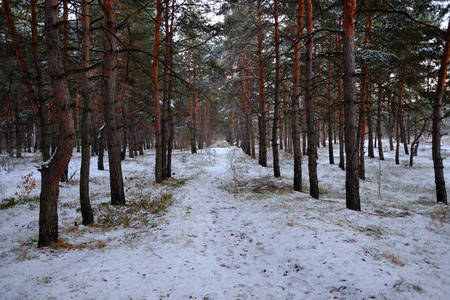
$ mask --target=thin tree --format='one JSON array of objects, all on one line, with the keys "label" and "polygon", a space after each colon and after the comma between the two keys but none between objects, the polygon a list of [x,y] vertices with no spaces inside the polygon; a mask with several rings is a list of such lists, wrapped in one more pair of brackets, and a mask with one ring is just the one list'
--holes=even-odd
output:
[{"label": "thin tree", "polygon": [[279,13],[278,8],[279,5],[278,0],[274,0],[274,16],[275,26],[274,30],[275,48],[276,77],[275,82],[274,112],[273,115],[272,141],[273,161],[274,177],[280,177],[279,155],[278,144],[278,132],[280,113],[279,109],[280,103],[281,74],[280,51],[279,23]]},{"label": "thin tree", "polygon": [[162,18],[162,0],[157,0],[156,5],[156,11],[154,43],[153,59],[152,76],[153,98],[155,117],[155,138],[156,142],[155,147],[156,152],[155,173],[155,182],[160,183],[163,181],[163,173],[162,150],[162,142],[161,123],[160,100],[159,84],[158,75],[159,62],[158,58],[160,45],[160,30]]},{"label": "thin tree", "polygon": [[305,79],[305,93],[306,119],[308,142],[308,146],[307,150],[308,158],[309,182],[310,186],[310,194],[314,199],[319,199],[319,190],[317,172],[317,143],[318,143],[316,131],[316,125],[314,111],[312,88],[312,74],[313,52],[313,37],[312,33],[313,29],[312,10],[312,4],[311,0],[306,0],[306,25],[307,31],[306,48]]},{"label": "thin tree", "polygon": [[449,21],[447,31],[445,35],[445,42],[438,75],[438,79],[436,87],[436,93],[434,98],[433,107],[432,139],[432,156],[434,167],[437,203],[441,203],[448,204],[447,199],[447,194],[445,184],[445,179],[443,171],[444,168],[443,163],[443,159],[441,155],[441,135],[443,95],[445,90],[447,73],[448,71],[448,66],[450,59],[450,19]]},{"label": "thin tree", "polygon": [[383,136],[381,128],[382,120],[382,100],[383,96],[382,87],[382,77],[383,76],[379,75],[378,81],[378,85],[377,106],[377,117],[376,130],[378,138],[378,150],[379,160],[384,160],[383,144],[382,140],[382,136]]},{"label": "thin tree", "polygon": [[[88,225],[94,222],[90,201],[89,189],[90,163],[90,153],[91,137],[90,132],[92,124],[92,108],[90,95],[89,72],[85,71],[82,75],[81,89],[83,104],[83,111],[81,125],[81,158],[80,181],[80,202],[82,218],[82,225]],[[83,68],[88,68],[90,63],[90,28],[89,5],[89,0],[81,0],[81,25],[82,27],[81,64]]]},{"label": "thin tree", "polygon": [[346,165],[346,207],[353,210],[360,211],[359,178],[358,153],[356,117],[355,88],[355,45],[354,34],[356,10],[356,0],[344,0],[343,23],[343,42],[344,88],[344,107],[345,141]]},{"label": "thin tree", "polygon": [[258,48],[257,46],[258,58],[258,95],[259,109],[258,118],[259,140],[259,165],[266,167],[267,165],[267,135],[266,112],[265,94],[264,79],[264,69],[263,46],[262,17],[261,4],[261,0],[258,0],[257,12],[258,16],[257,26],[258,30],[257,39]]},{"label": "thin tree", "polygon": [[117,104],[115,99],[116,93],[116,77],[118,60],[117,57],[117,43],[116,34],[117,30],[116,23],[116,15],[114,5],[114,0],[104,0],[102,7],[104,11],[104,26],[105,34],[103,43],[105,60],[103,72],[104,90],[103,109],[104,113],[106,138],[108,154],[111,194],[111,205],[125,205],[125,198],[123,182],[123,177],[121,165],[121,160],[120,137],[118,125],[118,117],[116,108]]},{"label": "thin tree", "polygon": [[296,35],[294,49],[294,59],[293,82],[292,105],[291,103],[292,113],[291,119],[292,125],[292,140],[293,146],[294,168],[294,178],[293,189],[296,191],[302,191],[302,156],[300,142],[299,110],[301,93],[300,88],[300,65],[301,43],[301,39],[304,26],[303,22],[304,10],[304,4],[303,0],[298,0],[296,30]]}]

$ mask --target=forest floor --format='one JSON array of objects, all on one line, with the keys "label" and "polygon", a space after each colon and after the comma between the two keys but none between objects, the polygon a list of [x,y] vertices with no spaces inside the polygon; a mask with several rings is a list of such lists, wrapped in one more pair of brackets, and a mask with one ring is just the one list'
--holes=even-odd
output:
[{"label": "forest floor", "polygon": [[[182,150],[174,153],[173,178],[161,185],[153,184],[154,152],[126,160],[122,163],[128,204],[123,207],[109,206],[109,172],[96,170],[97,157],[93,157],[91,164],[91,198],[96,220],[96,226],[82,226],[78,200],[80,154],[75,153],[69,168],[70,182],[61,184],[59,207],[60,242],[53,247],[37,249],[39,176],[35,166],[40,159],[30,153],[23,159],[0,157],[0,198],[2,202],[0,213],[0,299],[448,299],[450,291],[450,214],[448,206],[435,204],[434,179],[429,143],[421,145],[413,167],[408,167],[408,156],[402,156],[400,165],[395,165],[392,152],[386,152],[386,160],[366,159],[366,180],[361,182],[362,213],[345,209],[345,173],[336,165],[328,165],[327,148],[319,148],[319,183],[322,199],[314,200],[308,194],[307,159],[303,159],[303,176],[304,192],[292,192],[292,156],[281,151],[281,178],[273,178],[271,167],[263,168],[236,148],[220,144],[194,155]],[[26,196],[25,186],[31,187],[33,178],[38,185]],[[450,167],[446,166],[446,178],[450,181]],[[29,181],[24,183],[22,177],[32,173]],[[448,144],[443,150],[446,157],[450,154]]]}]

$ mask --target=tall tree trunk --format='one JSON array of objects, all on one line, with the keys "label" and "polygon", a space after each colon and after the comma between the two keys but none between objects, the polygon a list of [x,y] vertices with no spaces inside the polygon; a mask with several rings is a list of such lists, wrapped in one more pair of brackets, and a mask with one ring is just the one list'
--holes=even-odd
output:
[{"label": "tall tree trunk", "polygon": [[316,130],[316,125],[315,121],[313,100],[312,87],[313,40],[312,37],[313,24],[312,17],[312,4],[311,0],[306,0],[306,22],[307,34],[308,36],[306,40],[306,60],[305,67],[306,75],[305,82],[306,96],[305,100],[306,110],[306,117],[308,141],[308,146],[307,150],[308,156],[309,184],[310,182],[310,194],[314,199],[319,199],[319,190],[317,172],[317,148],[318,142]]},{"label": "tall tree trunk", "polygon": [[22,131],[22,127],[20,115],[22,109],[21,106],[21,100],[20,98],[21,94],[19,91],[18,93],[16,102],[14,106],[15,120],[15,140],[16,158],[22,158],[22,148],[23,140]]},{"label": "tall tree trunk", "polygon": [[356,0],[344,0],[343,27],[343,53],[344,75],[344,101],[345,135],[346,169],[346,208],[357,211],[361,211],[359,189],[359,177],[358,154],[356,117],[356,107],[354,91],[355,91],[355,44],[354,37],[356,6]]},{"label": "tall tree trunk", "polygon": [[[81,123],[81,159],[80,182],[80,202],[83,225],[88,225],[94,222],[90,201],[89,188],[90,166],[90,150],[91,140],[90,132],[92,124],[92,108],[90,94],[89,73],[85,71],[82,75],[82,89],[83,111]],[[82,33],[81,60],[81,64],[83,68],[89,67],[90,61],[90,31],[89,4],[89,0],[81,0],[81,7],[82,13],[81,17]]]},{"label": "tall tree trunk", "polygon": [[[339,132],[339,168],[345,171],[345,162],[344,147],[345,143],[344,138],[344,118],[343,87],[343,76],[338,76],[338,102],[339,110],[338,114],[339,114],[338,118]],[[342,45],[341,41],[342,39],[342,35],[339,35],[340,39],[337,39],[337,48],[340,53],[342,50]],[[342,74],[342,67],[338,65],[338,74]]]},{"label": "tall tree trunk", "polygon": [[267,165],[267,132],[266,115],[266,111],[264,83],[264,69],[263,46],[263,41],[262,22],[261,18],[262,13],[261,8],[261,0],[258,0],[258,8],[257,6],[258,20],[257,22],[258,28],[257,40],[258,44],[258,94],[259,109],[258,118],[259,140],[259,152],[258,156],[260,165],[266,167]]},{"label": "tall tree trunk", "polygon": [[197,153],[196,140],[196,113],[195,108],[197,99],[196,95],[196,74],[195,65],[193,68],[192,66],[190,46],[190,42],[189,41],[188,60],[188,64],[189,72],[188,70],[189,84],[193,87],[194,91],[190,95],[189,99],[190,113],[190,127],[189,125],[190,137],[191,153],[193,154]]},{"label": "tall tree trunk", "polygon": [[103,75],[105,87],[103,104],[104,108],[105,128],[108,155],[111,193],[111,205],[125,205],[125,198],[121,163],[120,134],[118,126],[118,122],[117,105],[115,97],[117,64],[118,64],[117,54],[116,25],[116,16],[114,8],[114,0],[104,0],[103,2],[105,35],[104,39],[105,61]]},{"label": "tall tree trunk", "polygon": [[432,155],[434,167],[437,202],[447,204],[447,195],[445,183],[443,159],[441,155],[441,144],[442,104],[446,83],[446,79],[448,70],[448,66],[450,59],[450,21],[449,19],[448,28],[445,37],[445,41],[443,54],[441,61],[436,88],[436,93],[434,98],[432,132]]},{"label": "tall tree trunk", "polygon": [[105,124],[103,124],[99,129],[98,133],[98,137],[96,137],[98,140],[98,156],[97,169],[100,170],[104,170],[104,152],[105,148],[104,143],[104,128]]},{"label": "tall tree trunk", "polygon": [[153,59],[152,78],[153,84],[153,95],[155,114],[155,138],[156,142],[155,147],[156,152],[155,173],[155,181],[160,184],[163,180],[162,150],[162,133],[161,124],[160,101],[159,84],[158,75],[158,71],[159,63],[158,58],[160,42],[160,29],[162,17],[162,0],[157,0],[156,5],[157,10],[156,11],[155,29]]},{"label": "tall tree trunk", "polygon": [[379,158],[380,160],[384,160],[384,156],[382,138],[383,137],[382,132],[382,100],[383,96],[382,89],[382,83],[381,74],[378,79],[378,87],[377,108],[377,121],[376,128],[378,140],[378,152]]},{"label": "tall tree trunk", "polygon": [[[343,170],[345,170],[345,162],[344,147],[345,143],[344,134],[344,117],[343,88],[343,77],[339,76],[338,80],[339,108],[339,167]],[[340,70],[339,74],[342,74],[341,67]]]},{"label": "tall tree trunk", "polygon": [[170,118],[169,114],[170,98],[171,76],[168,68],[171,64],[171,39],[170,6],[170,0],[164,0],[164,26],[165,34],[164,41],[165,51],[164,58],[165,62],[164,67],[164,79],[163,102],[163,110],[161,123],[162,141],[162,167],[163,179],[170,177],[170,173],[168,171],[168,157],[170,130]]},{"label": "tall tree trunk", "polygon": [[39,234],[38,247],[42,247],[47,246],[58,240],[58,223],[57,204],[59,193],[59,181],[70,160],[75,141],[75,135],[73,121],[71,115],[71,106],[67,81],[64,70],[61,50],[60,46],[59,31],[57,26],[59,9],[58,0],[45,0],[45,33],[47,49],[48,73],[50,77],[54,95],[54,100],[56,107],[59,127],[57,148],[50,159],[40,169],[42,181],[41,184],[40,203],[39,226]]},{"label": "tall tree trunk", "polygon": [[[327,96],[328,100],[327,117],[328,140],[329,158],[329,163],[334,165],[333,137],[333,123],[334,115],[333,111],[332,88],[332,71],[331,62],[330,60],[327,67],[328,69],[328,79]],[[329,51],[331,54],[332,48],[332,36],[330,36],[329,39]]]},{"label": "tall tree trunk", "polygon": [[[374,152],[374,147],[373,126],[372,105],[371,89],[372,85],[369,84],[368,87],[366,102],[366,110],[364,110],[368,113],[366,115],[367,119],[367,123],[368,133],[367,131],[368,139],[368,156],[369,158],[373,158],[375,157]],[[376,147],[376,142],[375,145]]]},{"label": "tall tree trunk", "polygon": [[360,144],[359,145],[359,175],[361,180],[365,180],[365,164],[364,160],[365,156],[365,145],[366,123],[366,111],[365,111],[367,92],[367,84],[366,75],[369,69],[365,62],[362,68],[361,90],[360,107],[360,122],[359,127],[360,131],[359,140]]},{"label": "tall tree trunk", "polygon": [[400,142],[403,141],[404,137],[403,132],[404,131],[403,124],[403,110],[402,108],[404,91],[404,87],[406,75],[406,64],[404,64],[401,73],[399,77],[399,88],[397,105],[396,128],[396,143],[395,162],[396,164],[400,164],[399,156]]},{"label": "tall tree trunk", "polygon": [[293,187],[294,191],[302,191],[302,157],[300,141],[300,135],[299,112],[301,92],[300,89],[300,75],[301,39],[304,26],[303,22],[304,12],[304,4],[303,0],[298,0],[297,11],[296,32],[296,36],[294,48],[294,59],[293,82],[292,105],[291,103],[292,114],[291,118],[292,126],[292,139],[293,147],[294,169],[294,178]]},{"label": "tall tree trunk", "polygon": [[280,102],[281,73],[280,54],[280,46],[278,12],[278,7],[279,5],[278,0],[274,0],[274,11],[275,31],[274,35],[275,41],[275,53],[276,69],[275,90],[274,109],[272,135],[273,166],[274,172],[274,177],[280,177],[279,155],[278,144],[278,131],[280,114],[279,110]]}]

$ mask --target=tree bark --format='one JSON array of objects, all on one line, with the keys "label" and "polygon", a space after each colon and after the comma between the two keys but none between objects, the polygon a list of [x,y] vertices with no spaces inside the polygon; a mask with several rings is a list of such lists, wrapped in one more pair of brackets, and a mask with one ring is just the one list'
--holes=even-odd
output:
[{"label": "tree bark", "polygon": [[[329,160],[329,164],[334,164],[333,138],[333,123],[334,115],[333,110],[332,87],[332,70],[331,61],[329,61],[327,66],[328,72],[328,79],[327,96],[328,100],[327,117],[328,140]],[[331,54],[332,48],[332,36],[330,36],[329,39],[329,47],[328,49]]]},{"label": "tree bark", "polygon": [[296,35],[294,49],[294,59],[293,82],[293,90],[291,107],[292,111],[291,121],[292,123],[292,140],[293,148],[294,170],[294,178],[293,187],[294,191],[302,191],[302,157],[300,141],[300,135],[299,112],[301,92],[300,89],[300,72],[301,42],[302,32],[304,28],[303,20],[304,14],[304,4],[303,0],[298,0],[297,10]]},{"label": "tree bark", "polygon": [[376,128],[378,140],[378,150],[379,160],[384,160],[384,156],[382,138],[382,125],[381,127],[382,121],[382,94],[383,96],[382,89],[382,83],[381,76],[380,74],[378,81],[378,87],[377,108],[377,121]]},{"label": "tree bark", "polygon": [[57,148],[50,159],[42,165],[40,169],[42,181],[41,183],[39,225],[39,234],[38,247],[45,247],[58,240],[58,223],[57,204],[59,193],[59,181],[70,160],[75,141],[75,136],[73,120],[71,116],[71,106],[68,85],[63,64],[59,35],[59,31],[57,26],[58,20],[58,0],[45,0],[45,33],[47,49],[48,75],[50,75],[51,83],[53,90],[57,113],[59,129]]},{"label": "tree bark", "polygon": [[103,104],[104,108],[105,128],[108,155],[111,193],[111,205],[125,205],[125,200],[122,171],[121,164],[120,134],[118,126],[117,104],[115,99],[116,93],[116,77],[118,58],[117,60],[116,20],[116,15],[114,9],[114,0],[104,0],[103,2],[105,35],[104,40],[105,61],[103,75],[105,87]]},{"label": "tree bark", "polygon": [[305,96],[306,114],[307,131],[308,141],[308,146],[307,150],[308,158],[309,181],[310,187],[310,194],[314,199],[319,199],[319,190],[317,172],[317,148],[318,142],[316,130],[316,123],[315,121],[312,88],[312,73],[313,45],[312,32],[313,28],[312,13],[312,4],[311,0],[306,0],[306,20],[307,34],[308,36],[306,40],[306,61],[305,66],[306,76],[305,80],[306,98]]},{"label": "tree bark", "polygon": [[260,165],[266,167],[267,165],[267,135],[266,112],[265,96],[264,77],[264,69],[263,46],[262,17],[261,4],[261,0],[259,0],[257,9],[258,17],[257,25],[258,27],[257,41],[258,45],[258,95],[259,110],[258,117],[259,141],[259,152],[258,157]]},{"label": "tree bark", "polygon": [[162,0],[156,0],[156,11],[154,43],[153,60],[152,77],[154,112],[155,110],[155,149],[156,153],[155,170],[155,182],[160,183],[163,181],[162,148],[162,134],[161,123],[160,100],[159,82],[158,75],[158,71],[159,63],[158,59],[160,43],[160,29],[162,17]]},{"label": "tree bark", "polygon": [[279,20],[278,6],[279,6],[278,0],[274,0],[274,15],[275,27],[274,31],[275,45],[276,76],[275,83],[274,113],[273,119],[272,138],[273,163],[274,177],[280,177],[279,155],[278,142],[278,131],[280,114],[279,110],[280,102],[281,73],[280,54]]},{"label": "tree bark", "polygon": [[441,155],[441,146],[442,104],[446,84],[446,80],[450,58],[450,21],[449,19],[448,28],[445,37],[444,49],[438,74],[438,79],[436,87],[436,93],[434,98],[433,107],[432,139],[432,156],[434,167],[436,190],[437,203],[441,203],[448,204],[445,183],[443,159]]},{"label": "tree bark", "polygon": [[346,208],[353,210],[360,211],[359,178],[358,153],[357,137],[356,114],[356,107],[354,91],[355,91],[355,47],[354,34],[356,10],[356,0],[344,0],[343,27],[343,52],[344,74],[344,105],[345,139],[346,165]]},{"label": "tree bark", "polygon": [[[81,125],[81,158],[80,181],[80,202],[82,218],[82,224],[87,225],[92,224],[94,221],[90,200],[89,188],[90,166],[90,153],[91,137],[90,132],[92,124],[92,108],[90,95],[89,72],[83,72],[81,81],[83,106]],[[89,67],[90,61],[90,31],[89,4],[89,0],[81,0],[81,7],[82,13],[81,17],[82,33],[81,58],[81,64],[83,68]]]}]

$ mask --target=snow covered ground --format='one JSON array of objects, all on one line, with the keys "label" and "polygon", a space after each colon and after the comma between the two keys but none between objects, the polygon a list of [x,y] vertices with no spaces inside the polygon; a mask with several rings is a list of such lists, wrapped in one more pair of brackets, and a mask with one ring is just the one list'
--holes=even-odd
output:
[{"label": "snow covered ground", "polygon": [[[420,146],[414,167],[407,166],[408,158],[403,155],[401,165],[395,165],[391,153],[386,152],[386,161],[366,159],[367,180],[361,182],[362,213],[345,209],[345,173],[335,165],[328,165],[327,149],[319,148],[319,173],[321,200],[313,200],[308,194],[307,159],[303,160],[304,193],[292,192],[292,159],[282,151],[281,164],[282,178],[273,178],[271,168],[263,168],[236,148],[220,147],[205,150],[195,155],[179,151],[174,153],[173,178],[161,186],[153,183],[154,156],[152,152],[123,162],[128,207],[109,207],[108,171],[96,171],[96,158],[92,158],[91,198],[98,226],[82,227],[78,201],[78,180],[80,156],[75,153],[70,165],[70,182],[61,184],[59,211],[61,243],[52,248],[37,249],[38,223],[38,188],[33,189],[29,197],[20,203],[0,211],[0,299],[450,299],[450,215],[448,206],[435,204],[433,171],[429,143]],[[4,202],[23,191],[22,176],[33,173],[39,187],[39,175],[34,166],[39,161],[34,155],[20,160],[0,157],[3,168],[0,173],[0,198]],[[448,156],[450,148],[446,146],[443,156]]]}]

